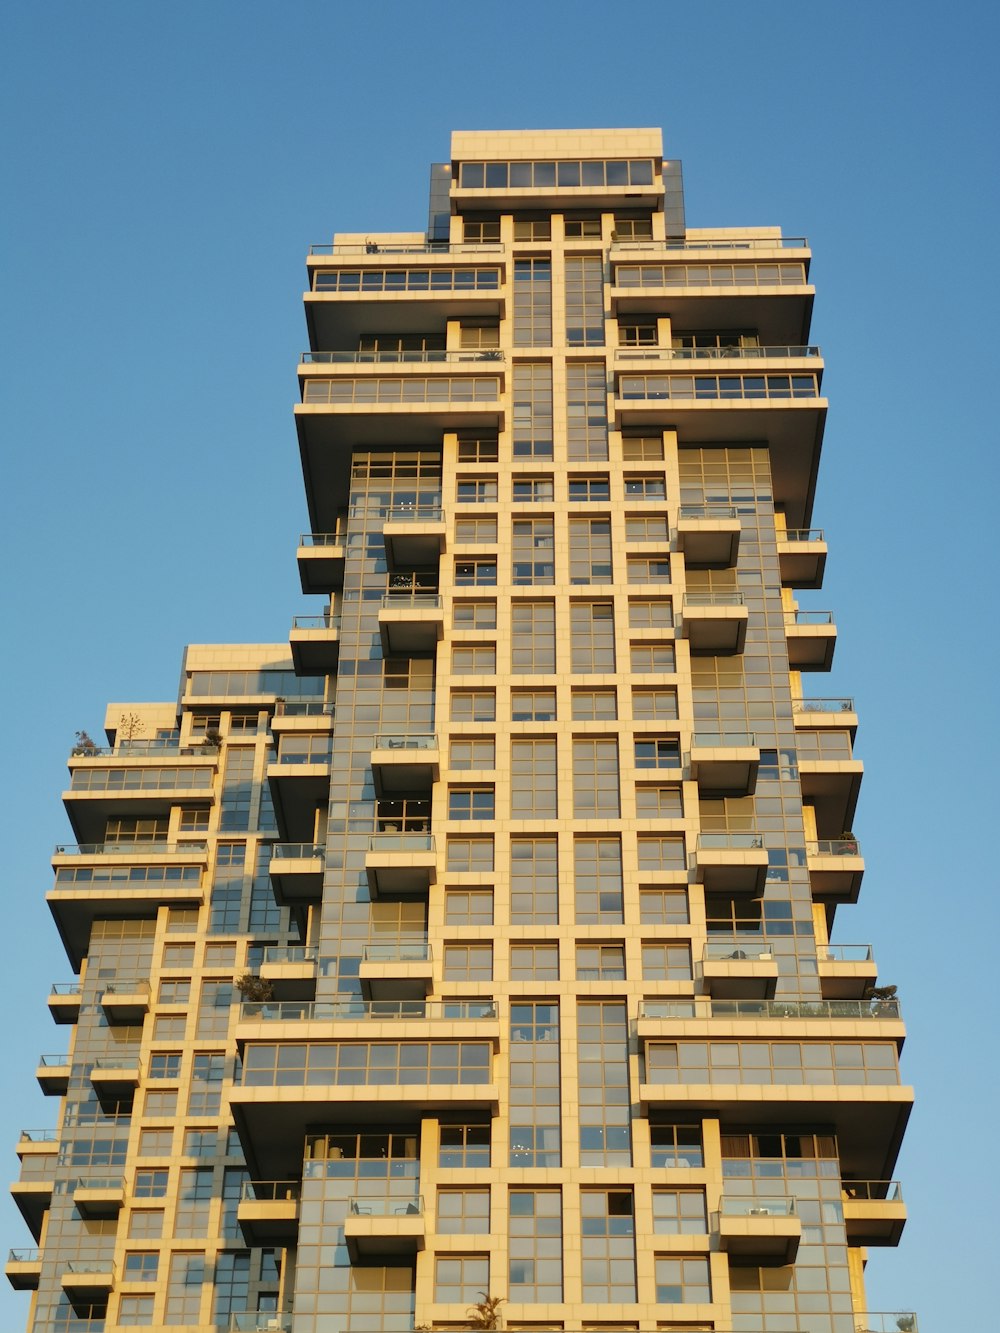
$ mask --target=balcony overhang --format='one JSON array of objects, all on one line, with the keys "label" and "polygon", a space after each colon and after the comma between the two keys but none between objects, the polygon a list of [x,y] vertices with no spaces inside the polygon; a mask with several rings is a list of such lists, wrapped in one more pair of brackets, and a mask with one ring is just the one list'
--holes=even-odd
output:
[{"label": "balcony overhang", "polygon": [[296,675],[335,675],[339,659],[340,643],[339,629],[334,624],[308,627],[293,626],[289,638],[292,660]]},{"label": "balcony overhang", "polygon": [[141,790],[137,789],[102,791],[66,790],[61,797],[78,844],[98,844],[103,839],[109,818],[123,816],[146,819],[158,816],[168,817],[173,806],[204,808],[212,804],[213,794],[210,787],[201,786],[181,787],[158,790]]},{"label": "balcony overhang", "polygon": [[[687,332],[712,331],[722,328],[756,328],[763,346],[803,345],[807,343],[816,288],[808,283],[774,286],[674,285],[654,287],[622,286],[613,282],[610,291],[613,314],[653,314],[669,316],[675,329]],[[755,250],[752,259],[764,262],[808,261],[809,253],[777,249],[771,253]],[[651,263],[649,250],[632,255],[615,252],[614,264]],[[731,262],[748,256],[734,256],[731,250],[725,254],[701,255],[698,262]],[[680,262],[691,262],[680,252],[674,252]],[[652,262],[662,262],[662,255],[656,255]]]},{"label": "balcony overhang", "polygon": [[421,567],[435,564],[446,549],[446,525],[444,520],[413,520],[395,517],[388,517],[383,528],[383,538],[389,567]]},{"label": "balcony overhang", "polygon": [[741,534],[741,523],[738,517],[682,517],[677,521],[677,540],[679,549],[684,553],[686,567],[695,569],[731,567],[736,564]]},{"label": "balcony overhang", "polygon": [[12,1288],[16,1291],[38,1290],[41,1271],[41,1254],[30,1257],[8,1259],[5,1265],[5,1273]]},{"label": "balcony overhang", "polygon": [[110,1024],[140,1024],[150,1007],[150,995],[148,987],[132,986],[125,984],[117,989],[109,989],[102,992],[100,1004],[106,1018]]},{"label": "balcony overhang", "polygon": [[803,797],[815,808],[816,830],[818,838],[836,838],[842,830],[852,828],[863,774],[863,763],[859,760],[827,760],[799,759],[798,767]]},{"label": "balcony overhang", "polygon": [[712,998],[727,999],[768,999],[774,996],[778,974],[777,960],[772,956],[737,956],[747,951],[734,944],[732,957],[705,959],[702,965],[702,974],[706,989]]},{"label": "balcony overhang", "polygon": [[766,847],[697,847],[694,856],[695,879],[704,884],[706,892],[740,894],[758,896],[763,892],[768,864],[768,853]]},{"label": "balcony overhang", "polygon": [[400,605],[384,605],[379,609],[378,621],[383,650],[387,656],[404,656],[434,652],[444,633],[444,613],[441,605],[421,605],[400,599]]},{"label": "balcony overhang", "polygon": [[370,1215],[349,1213],[344,1222],[344,1237],[352,1263],[361,1263],[398,1256],[413,1257],[425,1247],[426,1221],[415,1204],[401,1204],[402,1213],[389,1215]]},{"label": "balcony overhang", "polygon": [[[310,347],[320,350],[342,346],[356,348],[363,334],[405,334],[444,330],[447,321],[454,319],[494,319],[498,322],[504,317],[506,302],[502,289],[447,290],[442,288],[432,291],[363,291],[351,292],[307,291],[303,297]],[[375,267],[400,267],[401,259],[423,267],[432,267],[435,263],[456,264],[456,256],[447,254],[410,256],[382,254],[367,262]],[[501,267],[504,257],[499,251],[495,254],[461,256],[461,267]],[[360,267],[367,256],[352,256],[349,263],[340,258],[337,267]],[[333,267],[332,261],[328,258],[310,266]]]},{"label": "balcony overhang", "polygon": [[891,1179],[902,1138],[913,1104],[913,1089],[907,1086],[835,1085],[828,1086],[677,1083],[640,1085],[639,1095],[643,1115],[692,1113],[722,1119],[734,1124],[778,1127],[787,1132],[791,1126],[820,1130],[828,1127],[837,1135],[842,1169],[846,1176],[857,1179]]},{"label": "balcony overhang", "polygon": [[82,1217],[97,1219],[104,1219],[116,1216],[124,1205],[125,1195],[124,1183],[97,1185],[91,1185],[81,1182],[73,1192],[73,1202]]},{"label": "balcony overhang", "polygon": [[90,1082],[102,1106],[132,1097],[139,1085],[141,1076],[138,1061],[133,1065],[110,1067],[94,1066],[89,1072]]},{"label": "balcony overhang", "polygon": [[436,855],[434,850],[418,851],[399,851],[374,847],[366,855],[365,867],[372,898],[384,895],[426,896],[431,884],[436,881]]},{"label": "balcony overhang", "polygon": [[824,999],[859,999],[864,997],[876,983],[878,974],[876,962],[872,959],[853,961],[824,958],[820,956],[818,963],[818,972],[821,988],[821,993]]},{"label": "balcony overhang", "polygon": [[161,881],[124,889],[114,889],[103,883],[92,883],[77,889],[58,887],[45,896],[71,964],[78,971],[87,953],[92,925],[95,919],[155,919],[160,907],[180,908],[200,907],[205,892],[201,886],[167,881]]},{"label": "balcony overhang", "polygon": [[10,1192],[32,1237],[37,1241],[40,1237],[45,1215],[51,1204],[54,1186],[54,1180],[17,1180],[10,1185]]},{"label": "balcony overhang", "polygon": [[49,1011],[55,1023],[59,1025],[68,1025],[75,1024],[79,1019],[81,1003],[81,994],[79,988],[73,993],[50,993],[48,1000]]},{"label": "balcony overhang", "polygon": [[750,1206],[746,1215],[720,1215],[718,1221],[720,1250],[744,1261],[752,1261],[764,1266],[772,1266],[793,1264],[797,1255],[802,1233],[801,1219],[796,1215],[771,1215],[766,1206],[754,1207]]},{"label": "balcony overhang", "polygon": [[755,791],[760,759],[760,748],[754,744],[727,744],[724,739],[717,744],[713,742],[699,743],[696,738],[692,743],[690,754],[690,777],[697,782],[701,794],[715,796],[730,795],[743,797]]},{"label": "balcony overhang", "polygon": [[252,1175],[269,1179],[291,1178],[302,1166],[305,1135],[347,1124],[357,1125],[414,1123],[425,1117],[467,1112],[496,1115],[500,1096],[495,1084],[431,1085],[396,1084],[372,1086],[342,1086],[336,1085],[276,1087],[235,1086],[230,1092],[230,1103],[236,1126]]},{"label": "balcony overhang", "polygon": [[744,648],[749,615],[747,606],[743,604],[727,604],[689,605],[686,601],[683,608],[681,625],[683,637],[689,641],[692,655],[699,656],[732,655],[742,653]]},{"label": "balcony overhang", "polygon": [[836,626],[832,624],[798,624],[786,622],[785,630],[789,664],[792,669],[803,671],[830,671],[836,646],[837,634]]},{"label": "balcony overhang", "polygon": [[885,1247],[898,1245],[907,1219],[907,1209],[902,1200],[845,1197],[842,1203],[848,1243],[856,1246]]},{"label": "balcony overhang", "polygon": [[259,973],[262,980],[271,983],[274,1000],[312,1000],[315,994],[318,962],[314,958],[295,961],[261,961]]},{"label": "balcony overhang", "polygon": [[284,841],[304,843],[312,839],[315,831],[317,809],[326,807],[329,797],[329,789],[332,769],[329,761],[301,764],[273,762],[267,766],[267,776],[278,826]]},{"label": "balcony overhang", "polygon": [[342,543],[324,544],[300,544],[297,549],[297,561],[302,592],[306,594],[328,594],[342,587],[346,560],[346,549]]},{"label": "balcony overhang", "polygon": [[295,1242],[298,1232],[300,1212],[300,1202],[297,1191],[290,1188],[284,1197],[269,1199],[241,1199],[238,1205],[237,1220],[247,1245],[251,1247],[284,1248]]},{"label": "balcony overhang", "polygon": [[794,588],[817,589],[822,586],[828,549],[825,539],[797,540],[779,533],[777,543],[780,577],[783,585]]},{"label": "balcony overhang", "polygon": [[440,764],[439,750],[436,741],[426,748],[418,748],[408,744],[405,735],[397,739],[390,737],[381,737],[371,755],[371,763],[377,795],[382,796],[398,793],[411,793],[428,791],[439,778]]},{"label": "balcony overhang", "polygon": [[66,1095],[72,1067],[70,1057],[66,1056],[60,1063],[41,1062],[36,1069],[36,1078],[42,1092],[47,1096],[57,1096],[61,1097]]},{"label": "balcony overhang", "polygon": [[416,960],[363,960],[359,966],[359,979],[362,996],[368,1000],[401,1000],[426,998],[433,986],[433,968],[430,958]]},{"label": "balcony overhang", "polygon": [[315,848],[315,854],[290,857],[272,855],[269,868],[272,889],[277,903],[281,906],[299,907],[307,903],[321,901],[322,895],[324,868],[324,858],[319,848]]},{"label": "balcony overhang", "polygon": [[858,853],[823,853],[807,850],[807,863],[813,899],[818,902],[838,904],[847,903],[857,903],[865,867],[863,857]]}]

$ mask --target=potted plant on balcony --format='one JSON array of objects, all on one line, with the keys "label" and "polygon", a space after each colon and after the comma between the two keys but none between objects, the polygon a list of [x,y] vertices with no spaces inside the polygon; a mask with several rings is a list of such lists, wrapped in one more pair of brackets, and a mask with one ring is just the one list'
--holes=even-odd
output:
[{"label": "potted plant on balcony", "polygon": [[859,848],[858,840],[850,830],[840,833],[838,852],[841,855],[857,855]]},{"label": "potted plant on balcony", "polygon": [[500,1319],[499,1308],[505,1299],[480,1292],[481,1301],[470,1307],[467,1312],[469,1320],[469,1328],[481,1330],[496,1330],[500,1328]]},{"label": "potted plant on balcony", "polygon": [[248,971],[236,978],[234,984],[245,1002],[258,1003],[265,1003],[274,999],[274,990],[272,982]]},{"label": "potted plant on balcony", "polygon": [[72,749],[71,754],[72,757],[84,756],[91,756],[97,753],[98,747],[93,740],[85,730],[78,730],[75,734],[75,744]]}]

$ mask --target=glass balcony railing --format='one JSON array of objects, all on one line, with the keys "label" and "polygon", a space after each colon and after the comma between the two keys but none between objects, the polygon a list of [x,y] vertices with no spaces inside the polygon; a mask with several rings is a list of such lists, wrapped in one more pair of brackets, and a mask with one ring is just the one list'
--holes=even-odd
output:
[{"label": "glass balcony railing", "polygon": [[698,731],[692,734],[692,748],[741,748],[752,747],[756,745],[756,739],[753,733],[733,731],[720,732]]},{"label": "glass balcony railing", "polygon": [[49,1129],[33,1130],[21,1130],[19,1137],[19,1141],[23,1143],[27,1142],[34,1143],[59,1143],[60,1131],[54,1127]]},{"label": "glass balcony railing", "polygon": [[82,857],[105,856],[160,857],[203,853],[207,847],[207,841],[199,839],[178,843],[172,843],[156,841],[142,842],[114,842],[83,844],[57,844],[54,850],[54,856],[78,856]]},{"label": "glass balcony railing", "polygon": [[71,1063],[71,1056],[67,1053],[48,1053],[38,1056],[37,1067],[47,1069],[68,1067]]},{"label": "glass balcony railing", "polygon": [[773,950],[772,945],[758,936],[742,937],[737,935],[722,939],[709,939],[704,946],[703,958],[707,961],[731,960],[742,961],[769,961],[773,959]]},{"label": "glass balcony railing", "polygon": [[318,948],[314,946],[295,945],[285,946],[267,946],[263,948],[262,959],[262,964],[290,964],[315,963],[318,958]]},{"label": "glass balcony railing", "polygon": [[775,249],[809,249],[807,238],[774,236],[775,237],[713,238],[677,240],[625,240],[612,242],[611,249],[639,249],[653,251],[685,251]]},{"label": "glass balcony railing", "polygon": [[416,1195],[410,1198],[351,1196],[348,1206],[350,1215],[361,1217],[384,1217],[423,1216],[424,1210],[423,1196]]},{"label": "glass balcony railing", "polygon": [[796,542],[821,542],[825,540],[825,534],[823,529],[811,529],[788,529],[778,534],[778,540],[791,543]]},{"label": "glass balcony railing", "polygon": [[13,1248],[8,1251],[8,1263],[29,1264],[40,1262],[41,1256],[41,1252],[39,1248]]},{"label": "glass balcony railing", "polygon": [[[332,754],[332,745],[328,740],[321,743],[313,744],[307,749],[279,748],[278,754],[272,762],[284,767],[329,764]],[[298,738],[290,738],[293,745],[300,743]]]},{"label": "glass balcony railing", "polygon": [[293,1317],[290,1313],[284,1314],[273,1312],[247,1311],[245,1312],[233,1312],[230,1316],[229,1333],[292,1333]]},{"label": "glass balcony railing", "polygon": [[450,349],[383,349],[340,351],[308,351],[301,354],[300,359],[301,364],[421,364],[438,363],[449,364],[469,362],[502,361],[506,358],[504,352],[500,348]]},{"label": "glass balcony railing", "polygon": [[751,830],[737,832],[703,832],[698,835],[697,844],[698,850],[754,850],[763,848],[764,844],[762,834]]},{"label": "glass balcony railing", "polygon": [[752,1197],[732,1195],[723,1195],[720,1201],[719,1217],[795,1217],[797,1212],[795,1199],[791,1196],[764,1196]]},{"label": "glass balcony railing", "polygon": [[276,843],[271,845],[271,858],[272,862],[280,860],[301,860],[318,859],[323,860],[325,856],[325,849],[324,845],[305,843]]},{"label": "glass balcony railing", "polygon": [[678,518],[683,519],[729,519],[738,517],[738,509],[734,506],[728,505],[681,504],[678,510]]},{"label": "glass balcony railing", "polygon": [[109,1257],[105,1259],[78,1259],[66,1261],[62,1266],[62,1272],[67,1275],[78,1276],[107,1275],[114,1277],[115,1267],[113,1260]]},{"label": "glass balcony railing", "polygon": [[314,630],[321,629],[338,631],[340,626],[340,616],[332,613],[327,613],[319,616],[297,615],[293,618],[293,630]]},{"label": "glass balcony railing", "polygon": [[72,997],[81,995],[83,990],[81,983],[54,983],[50,989],[50,996],[57,997]]},{"label": "glass balcony railing", "polygon": [[75,1180],[75,1190],[108,1191],[124,1191],[125,1180],[121,1175],[114,1177],[91,1177]]},{"label": "glass balcony railing", "polygon": [[324,533],[318,533],[308,532],[300,534],[298,544],[303,547],[327,547],[343,545],[346,538],[346,531],[339,529],[332,532]]},{"label": "glass balcony railing", "polygon": [[884,1181],[850,1180],[846,1179],[842,1181],[842,1191],[845,1198],[849,1200],[881,1201],[888,1202],[903,1202],[900,1183],[894,1180]]},{"label": "glass balcony railing", "polygon": [[120,1072],[125,1072],[138,1075],[140,1065],[138,1053],[113,1056],[104,1056],[94,1060],[91,1066],[92,1070],[114,1074]]},{"label": "glass balcony railing", "polygon": [[458,243],[436,242],[389,242],[379,241],[332,243],[315,243],[310,245],[308,254],[318,256],[355,256],[366,253],[371,254],[489,254],[494,255],[504,253],[505,246],[498,242],[474,242]]},{"label": "glass balcony railing", "polygon": [[104,985],[100,988],[103,995],[125,994],[132,995],[137,994],[150,995],[150,982],[145,979],[134,978],[132,979],[120,979],[115,982]]},{"label": "glass balcony railing", "polygon": [[434,1001],[410,1000],[381,1000],[371,1001],[349,999],[340,1001],[275,1001],[243,1003],[240,1008],[240,1020],[249,1022],[266,1021],[298,1022],[311,1021],[337,1022],[430,1020],[447,1021],[471,1021],[497,1019],[497,1004],[491,1000]]},{"label": "glass balcony railing", "polygon": [[394,941],[386,943],[368,944],[363,946],[362,958],[364,962],[377,963],[394,963],[425,962],[431,959],[431,948],[428,942],[423,940],[414,941]]},{"label": "glass balcony railing", "polygon": [[830,1020],[899,1019],[899,1002],[894,999],[854,999],[813,1001],[773,999],[747,999],[733,1000],[704,997],[641,1001],[639,1016],[646,1019],[739,1018],[758,1020],[819,1019]]},{"label": "glass balcony railing", "polygon": [[383,831],[370,835],[369,850],[374,852],[396,854],[402,854],[426,852],[433,852],[435,848],[434,839],[431,833]]},{"label": "glass balcony railing", "polygon": [[414,592],[406,590],[394,590],[383,595],[382,606],[386,608],[402,608],[418,610],[428,610],[437,609],[442,606],[442,600],[440,596],[434,593],[422,592]]},{"label": "glass balcony railing", "polygon": [[376,735],[374,748],[381,750],[411,750],[432,751],[438,749],[438,740],[436,735],[432,733],[416,734],[384,733]]},{"label": "glass balcony railing", "polygon": [[725,360],[779,359],[786,358],[820,358],[821,349],[814,345],[759,345],[752,346],[681,347],[677,348],[657,347],[620,347],[616,349],[616,360],[668,361]]},{"label": "glass balcony railing", "polygon": [[716,592],[712,593],[687,593],[684,598],[684,608],[695,607],[722,607],[739,606],[745,604],[745,596],[739,592]]},{"label": "glass balcony railing", "polygon": [[[438,504],[408,503],[410,504],[396,504],[382,509],[382,516],[385,521],[394,523],[405,522],[435,522],[443,519],[443,508]],[[369,509],[364,511],[366,513],[370,513]]]},{"label": "glass balcony railing", "polygon": [[786,626],[806,626],[829,625],[834,624],[832,611],[814,610],[800,610],[786,611],[784,614]]},{"label": "glass balcony railing", "polygon": [[302,716],[326,716],[333,717],[335,713],[335,705],[318,700],[279,700],[275,707],[275,716],[297,717]]},{"label": "glass balcony railing", "polygon": [[806,713],[839,713],[856,711],[854,700],[848,697],[841,698],[805,698],[793,700],[792,708],[793,714]]},{"label": "glass balcony railing", "polygon": [[713,375],[655,375],[621,374],[618,395],[623,401],[668,401],[677,402],[734,400],[775,400],[814,399],[820,394],[817,375],[805,374]]},{"label": "glass balcony railing", "polygon": [[860,847],[857,839],[850,837],[820,840],[805,843],[807,856],[860,856]]},{"label": "glass balcony railing", "polygon": [[817,945],[817,958],[819,962],[848,963],[861,963],[873,961],[873,952],[871,944],[840,944],[836,945]]},{"label": "glass balcony railing", "polygon": [[855,1333],[919,1333],[916,1314],[912,1312],[897,1312],[871,1312],[855,1315]]},{"label": "glass balcony railing", "polygon": [[301,1182],[293,1180],[271,1181],[247,1180],[242,1183],[241,1198],[248,1201],[273,1202],[295,1201],[301,1197]]}]

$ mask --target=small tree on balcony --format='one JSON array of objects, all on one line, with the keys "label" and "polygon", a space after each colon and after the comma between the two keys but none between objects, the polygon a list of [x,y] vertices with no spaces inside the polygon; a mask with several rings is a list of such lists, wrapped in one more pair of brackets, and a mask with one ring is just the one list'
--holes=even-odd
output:
[{"label": "small tree on balcony", "polygon": [[501,1328],[499,1307],[504,1302],[504,1298],[488,1295],[481,1291],[481,1301],[470,1307],[467,1312],[470,1329],[487,1330],[496,1330]]},{"label": "small tree on balcony", "polygon": [[274,996],[273,984],[268,980],[250,972],[247,972],[236,978],[234,983],[244,1001],[264,1003],[273,1000]]}]

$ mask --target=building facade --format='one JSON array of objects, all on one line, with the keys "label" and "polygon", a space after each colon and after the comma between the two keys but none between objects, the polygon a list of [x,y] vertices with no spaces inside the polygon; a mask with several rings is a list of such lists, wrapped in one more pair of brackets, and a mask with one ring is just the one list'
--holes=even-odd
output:
[{"label": "building facade", "polygon": [[663,160],[659,131],[455,133],[450,162],[433,168],[428,232],[338,236],[310,252],[298,433],[311,527],[297,549],[303,592],[324,598],[320,613],[295,617],[289,644],[188,647],[177,701],[108,706],[106,748],[80,736],[64,800],[76,842],[58,847],[49,902],[76,978],[53,988],[49,1008],[70,1042],[37,1071],[59,1108],[54,1128],[23,1134],[15,1196],[39,1248],[11,1251],[8,1278],[32,1293],[32,1333],[140,1327],[366,1333],[412,1329],[739,1330],[745,1333],[914,1333],[912,1313],[867,1311],[863,1273],[869,1247],[897,1244],[906,1214],[892,1171],[912,1097],[897,1068],[904,1028],[868,946],[841,942],[836,916],[857,900],[865,864],[851,825],[861,777],[852,700],[816,696],[805,673],[829,671],[837,634],[830,613],[799,609],[796,591],[821,587],[827,545],[810,523],[826,406],[819,349],[810,344],[809,247],[774,228],[687,229],[678,163]]}]

